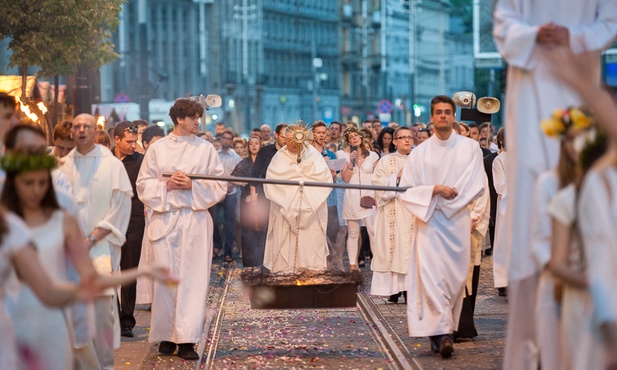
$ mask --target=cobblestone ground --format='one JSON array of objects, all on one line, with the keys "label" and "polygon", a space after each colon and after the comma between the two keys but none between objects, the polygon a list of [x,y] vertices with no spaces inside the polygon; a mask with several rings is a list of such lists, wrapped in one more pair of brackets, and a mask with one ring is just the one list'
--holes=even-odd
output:
[{"label": "cobblestone ground", "polygon": [[[317,310],[251,310],[248,298],[244,296],[237,268],[224,307],[224,312],[213,364],[213,369],[301,369],[312,368],[335,369],[372,369],[393,368],[393,364],[384,356],[374,339],[368,324],[361,317],[358,308]],[[497,369],[501,367],[507,319],[507,304],[505,298],[497,296],[497,291],[492,286],[492,263],[490,257],[484,257],[482,264],[476,310],[475,321],[479,336],[472,341],[456,344],[452,359],[444,360],[431,352],[426,338],[411,338],[407,335],[406,304],[386,304],[384,298],[372,297],[373,301],[420,368],[429,369]],[[175,356],[159,356],[156,345],[147,343],[147,332],[149,324],[149,311],[137,310],[136,338],[123,338],[122,346],[116,353],[116,369],[186,369],[195,368],[195,362],[187,362]],[[210,318],[216,315],[218,308],[213,308],[215,296],[219,293],[214,288],[210,293],[207,314]],[[211,286],[224,272],[220,264],[214,263]],[[364,268],[366,279],[370,282],[370,267]],[[371,288],[367,285],[361,289],[367,291]]]}]

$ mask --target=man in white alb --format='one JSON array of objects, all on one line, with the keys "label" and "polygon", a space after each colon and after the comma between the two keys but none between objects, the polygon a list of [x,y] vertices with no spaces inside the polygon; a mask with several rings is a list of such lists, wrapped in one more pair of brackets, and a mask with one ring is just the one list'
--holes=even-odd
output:
[{"label": "man in white alb", "polygon": [[[204,108],[192,99],[181,98],[176,100],[169,113],[174,125],[173,132],[152,144],[146,151],[136,184],[139,197],[145,205],[153,211],[145,234],[150,242],[155,264],[167,267],[181,280],[177,287],[169,287],[155,282],[153,291],[150,342],[159,342],[159,352],[168,355],[174,353],[178,345],[178,356],[187,360],[195,360],[199,358],[194,346],[201,338],[211,265],[213,237],[213,222],[208,209],[219,202],[226,195],[227,183],[218,181],[191,179],[187,174],[199,174],[225,177],[223,166],[213,145],[195,135],[198,131],[199,119],[203,114]],[[163,173],[172,173],[170,178],[163,177]]]},{"label": "man in white alb", "polygon": [[453,331],[457,331],[470,258],[470,242],[471,218],[468,205],[483,192],[486,179],[480,148],[475,141],[457,134],[452,128],[455,117],[455,104],[450,97],[441,95],[431,100],[431,119],[435,128],[435,134],[413,150],[403,169],[400,186],[411,187],[398,197],[416,218],[416,237],[413,244],[408,276],[408,296],[413,303],[407,305],[409,334],[414,337],[430,336],[432,350],[445,358],[450,357],[453,351]]}]

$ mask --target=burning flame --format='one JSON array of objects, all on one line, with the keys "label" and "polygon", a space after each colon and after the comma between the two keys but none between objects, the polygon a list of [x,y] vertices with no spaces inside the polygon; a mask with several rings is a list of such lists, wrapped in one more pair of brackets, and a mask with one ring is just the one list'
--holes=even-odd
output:
[{"label": "burning flame", "polygon": [[298,286],[302,286],[303,285],[301,281],[300,280],[296,280],[296,285]]},{"label": "burning flame", "polygon": [[46,114],[48,110],[46,106],[45,106],[43,102],[39,102],[38,104],[37,102],[37,107],[39,108],[42,113],[42,114]]},{"label": "burning flame", "polygon": [[106,117],[104,116],[99,116],[97,119],[97,124],[96,122],[97,128],[98,129],[103,130],[105,127],[106,121]]},{"label": "burning flame", "polygon": [[[39,120],[39,118],[36,113],[35,113],[31,111],[29,106],[25,104],[20,100],[20,108],[23,113],[32,121],[34,122],[38,122]],[[38,104],[43,104],[41,103],[40,103]]]}]

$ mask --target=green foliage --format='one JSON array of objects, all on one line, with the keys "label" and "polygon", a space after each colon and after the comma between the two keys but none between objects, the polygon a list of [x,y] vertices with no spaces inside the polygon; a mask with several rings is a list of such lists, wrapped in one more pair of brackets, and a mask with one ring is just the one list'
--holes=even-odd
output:
[{"label": "green foliage", "polygon": [[466,33],[471,34],[473,30],[473,0],[449,0],[450,4],[450,17],[457,17],[462,19],[463,25]]},{"label": "green foliage", "polygon": [[34,0],[24,1],[0,0],[0,38],[11,37],[9,47],[13,52],[10,61],[11,66],[37,66],[41,68],[40,75],[48,77],[76,72],[79,66],[83,64],[96,68],[117,58],[110,39],[111,31],[118,25],[118,17],[123,0]]}]

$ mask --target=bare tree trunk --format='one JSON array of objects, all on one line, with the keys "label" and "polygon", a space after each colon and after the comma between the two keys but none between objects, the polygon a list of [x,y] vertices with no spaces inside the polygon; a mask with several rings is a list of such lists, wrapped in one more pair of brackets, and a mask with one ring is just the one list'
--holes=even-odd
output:
[{"label": "bare tree trunk", "polygon": [[20,69],[21,70],[22,82],[21,87],[22,101],[27,101],[28,97],[27,95],[26,97],[27,74],[27,67],[23,66],[21,66]]},{"label": "bare tree trunk", "polygon": [[54,75],[54,96],[53,107],[52,124],[52,128],[56,128],[55,127],[58,123],[58,111],[59,107],[58,103],[59,95],[59,77],[58,75]]}]

